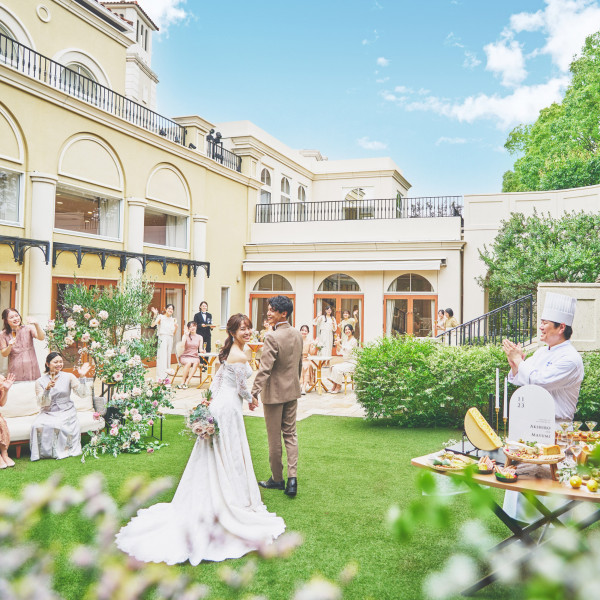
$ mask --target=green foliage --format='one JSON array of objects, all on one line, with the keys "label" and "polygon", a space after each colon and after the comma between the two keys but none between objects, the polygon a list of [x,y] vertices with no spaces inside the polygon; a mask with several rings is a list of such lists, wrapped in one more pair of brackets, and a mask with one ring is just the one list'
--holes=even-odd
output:
[{"label": "green foliage", "polygon": [[523,154],[515,162],[513,171],[504,173],[502,191],[507,192],[562,189],[600,184],[600,156],[598,150],[600,131],[598,124],[600,117],[600,32],[587,37],[580,56],[571,65],[572,80],[561,103],[542,109],[536,122],[532,125],[520,125],[511,131],[504,147],[513,154]]},{"label": "green foliage", "polygon": [[397,337],[386,337],[366,346],[360,353],[354,377],[357,397],[369,419],[387,418],[402,426],[415,427],[447,426],[462,427],[465,413],[472,406],[478,407],[486,415],[488,411],[488,395],[495,392],[495,369],[500,368],[503,373],[509,369],[502,348],[495,346],[448,346],[407,336]]},{"label": "green foliage", "polygon": [[594,282],[600,273],[600,215],[571,212],[557,219],[535,212],[529,217],[514,212],[508,220],[503,221],[497,236],[489,247],[485,245],[479,256],[487,268],[487,276],[479,278],[478,282],[492,296],[506,303],[524,295],[536,294],[538,282]]},{"label": "green foliage", "polygon": [[576,419],[581,421],[592,420],[600,422],[600,351],[586,352],[582,355],[584,365],[585,375],[581,388],[577,408]]}]

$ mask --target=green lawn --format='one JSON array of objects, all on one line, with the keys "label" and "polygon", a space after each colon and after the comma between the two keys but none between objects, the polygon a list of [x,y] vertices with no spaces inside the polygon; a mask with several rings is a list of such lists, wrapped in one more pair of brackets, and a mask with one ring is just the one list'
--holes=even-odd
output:
[{"label": "green lawn", "polygon": [[[421,599],[421,585],[426,574],[440,568],[457,543],[457,533],[461,523],[468,518],[468,504],[463,494],[453,497],[451,527],[442,531],[424,528],[410,544],[402,546],[391,537],[385,523],[386,512],[393,503],[402,507],[418,497],[414,484],[417,469],[410,466],[410,458],[438,449],[443,442],[458,435],[456,431],[438,429],[404,430],[351,418],[314,416],[298,423],[300,451],[298,496],[292,500],[279,491],[263,490],[263,498],[269,509],[285,519],[288,529],[302,533],[305,542],[290,558],[261,562],[250,593],[266,595],[270,600],[283,600],[291,597],[297,584],[317,572],[333,580],[348,562],[355,560],[359,566],[359,574],[346,590],[344,599]],[[65,482],[74,485],[89,472],[101,471],[106,478],[110,492],[116,497],[123,481],[135,473],[151,478],[169,475],[178,480],[185,466],[193,441],[178,434],[183,424],[183,417],[169,416],[165,423],[165,439],[170,445],[151,455],[122,455],[117,459],[108,456],[82,464],[78,458],[30,463],[26,457],[17,462],[17,466],[0,473],[0,491],[15,496],[26,483],[41,481],[57,470],[63,473]],[[35,528],[34,536],[47,542],[50,550],[64,556],[74,544],[86,541],[90,534],[89,524],[72,515],[48,517]],[[263,419],[247,417],[246,424],[257,478],[269,477],[266,433]],[[228,590],[218,582],[216,574],[219,564],[206,563],[194,568],[188,565],[176,567],[198,581],[209,584],[218,594],[210,597],[228,597]],[[77,577],[64,561],[57,575],[60,591],[67,599],[79,600]],[[478,594],[478,598],[518,598],[518,592],[493,585]],[[491,515],[488,521],[498,535],[504,535],[502,527]],[[248,558],[227,562],[234,567],[240,567]],[[171,490],[159,499],[168,501],[173,495]]]}]

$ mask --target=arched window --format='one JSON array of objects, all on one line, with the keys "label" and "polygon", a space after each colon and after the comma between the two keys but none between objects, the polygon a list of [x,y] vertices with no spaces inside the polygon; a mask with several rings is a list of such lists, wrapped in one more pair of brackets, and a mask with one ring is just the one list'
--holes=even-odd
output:
[{"label": "arched window", "polygon": [[78,79],[80,75],[95,82],[97,82],[96,78],[90,70],[81,64],[76,62],[71,62],[65,66],[75,73]]},{"label": "arched window", "polygon": [[345,274],[338,273],[329,276],[322,281],[318,288],[318,292],[360,292],[360,288],[357,282],[351,277]]},{"label": "arched window", "polygon": [[271,204],[271,193],[270,189],[264,189],[265,187],[270,188],[271,184],[271,176],[269,171],[264,167],[261,172],[261,181],[264,187],[260,192],[260,204]]},{"label": "arched window", "polygon": [[288,178],[284,177],[281,180],[281,203],[290,204],[290,183]]},{"label": "arched window", "polygon": [[16,39],[13,33],[9,30],[7,26],[5,26],[1,21],[0,24],[0,34],[1,34],[5,36],[14,40]]},{"label": "arched window", "polygon": [[306,202],[306,190],[303,186],[299,186],[298,189],[298,202]]},{"label": "arched window", "polygon": [[434,292],[433,287],[427,279],[417,274],[409,273],[397,277],[389,286],[387,291],[391,293],[396,292],[404,293],[427,292]]},{"label": "arched window", "polygon": [[253,291],[264,292],[288,292],[292,291],[292,287],[289,281],[283,276],[276,274],[268,274],[259,279],[257,283],[254,286]]},{"label": "arched window", "polygon": [[364,189],[362,188],[355,188],[348,192],[345,198],[345,200],[350,201],[363,200],[366,193]]},{"label": "arched window", "polygon": [[344,220],[357,220],[374,218],[374,204],[368,200],[365,200],[366,193],[365,189],[357,187],[348,192],[345,197],[344,210]]},{"label": "arched window", "polygon": [[271,176],[269,171],[265,168],[263,168],[261,172],[261,182],[265,185],[270,187],[271,185]]}]

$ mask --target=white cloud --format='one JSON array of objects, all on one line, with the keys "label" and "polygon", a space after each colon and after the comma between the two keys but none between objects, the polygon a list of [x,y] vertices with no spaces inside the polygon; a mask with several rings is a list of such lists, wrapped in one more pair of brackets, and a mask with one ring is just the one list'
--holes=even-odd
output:
[{"label": "white cloud", "polygon": [[387,101],[392,102],[397,102],[399,99],[396,95],[388,91],[382,91],[381,94],[382,98]]},{"label": "white cloud", "polygon": [[426,95],[430,93],[430,90],[424,88],[420,88],[417,93],[420,95]]},{"label": "white cloud", "polygon": [[463,45],[461,39],[458,35],[457,37],[453,32],[450,32],[447,36],[444,41],[444,44],[450,46],[455,47],[464,48],[464,43]]},{"label": "white cloud", "polygon": [[435,145],[438,146],[442,144],[450,144],[454,145],[459,144],[463,144],[467,143],[468,140],[466,138],[454,137],[449,137],[441,136],[435,143]]},{"label": "white cloud", "polygon": [[385,82],[389,81],[390,77],[383,77],[385,78],[376,79],[376,83],[380,84],[383,83],[387,83]]},{"label": "white cloud", "polygon": [[525,80],[527,76],[527,72],[525,68],[525,60],[523,54],[521,45],[516,41],[505,37],[501,40],[484,46],[484,50],[487,56],[486,70],[490,71],[500,76],[502,85],[514,87],[518,85]]},{"label": "white cloud", "polygon": [[377,58],[376,64],[381,67],[387,67],[390,63],[390,61],[384,57],[381,57]]},{"label": "white cloud", "polygon": [[412,89],[405,86],[397,86],[394,88],[394,92],[404,94],[409,94],[413,93],[413,90]]},{"label": "white cloud", "polygon": [[363,137],[357,140],[357,144],[361,147],[368,150],[382,150],[387,148],[387,144],[379,141],[369,140],[369,137]]},{"label": "white cloud", "polygon": [[536,31],[543,27],[544,23],[544,15],[543,11],[539,10],[534,13],[524,13],[526,12],[511,15],[510,20],[510,28],[517,33],[523,31]]},{"label": "white cloud", "polygon": [[464,54],[465,56],[463,63],[464,68],[472,69],[480,65],[481,61],[477,57],[476,53],[466,50]]},{"label": "white cloud", "polygon": [[147,13],[150,17],[158,26],[161,32],[165,32],[169,26],[177,23],[191,16],[182,6],[186,4],[186,0],[141,0],[140,5]]},{"label": "white cloud", "polygon": [[536,119],[540,110],[544,107],[561,100],[565,89],[569,82],[569,77],[561,77],[552,79],[544,84],[518,87],[512,94],[505,96],[481,94],[467,97],[463,102],[454,103],[446,99],[430,96],[421,101],[405,104],[405,108],[410,111],[428,111],[464,122],[471,123],[479,119],[489,119],[497,121],[499,128],[506,129],[517,124],[531,122]]}]

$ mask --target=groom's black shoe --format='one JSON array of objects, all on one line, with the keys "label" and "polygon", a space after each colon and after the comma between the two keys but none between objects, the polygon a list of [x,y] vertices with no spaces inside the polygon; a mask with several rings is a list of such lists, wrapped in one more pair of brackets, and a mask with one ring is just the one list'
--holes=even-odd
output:
[{"label": "groom's black shoe", "polygon": [[271,476],[267,481],[258,481],[258,484],[262,487],[267,489],[271,489],[284,490],[285,486],[283,479],[281,482],[274,481]]},{"label": "groom's black shoe", "polygon": [[291,497],[295,497],[297,493],[297,478],[295,477],[292,477],[288,478],[286,487],[284,493],[289,496]]}]

